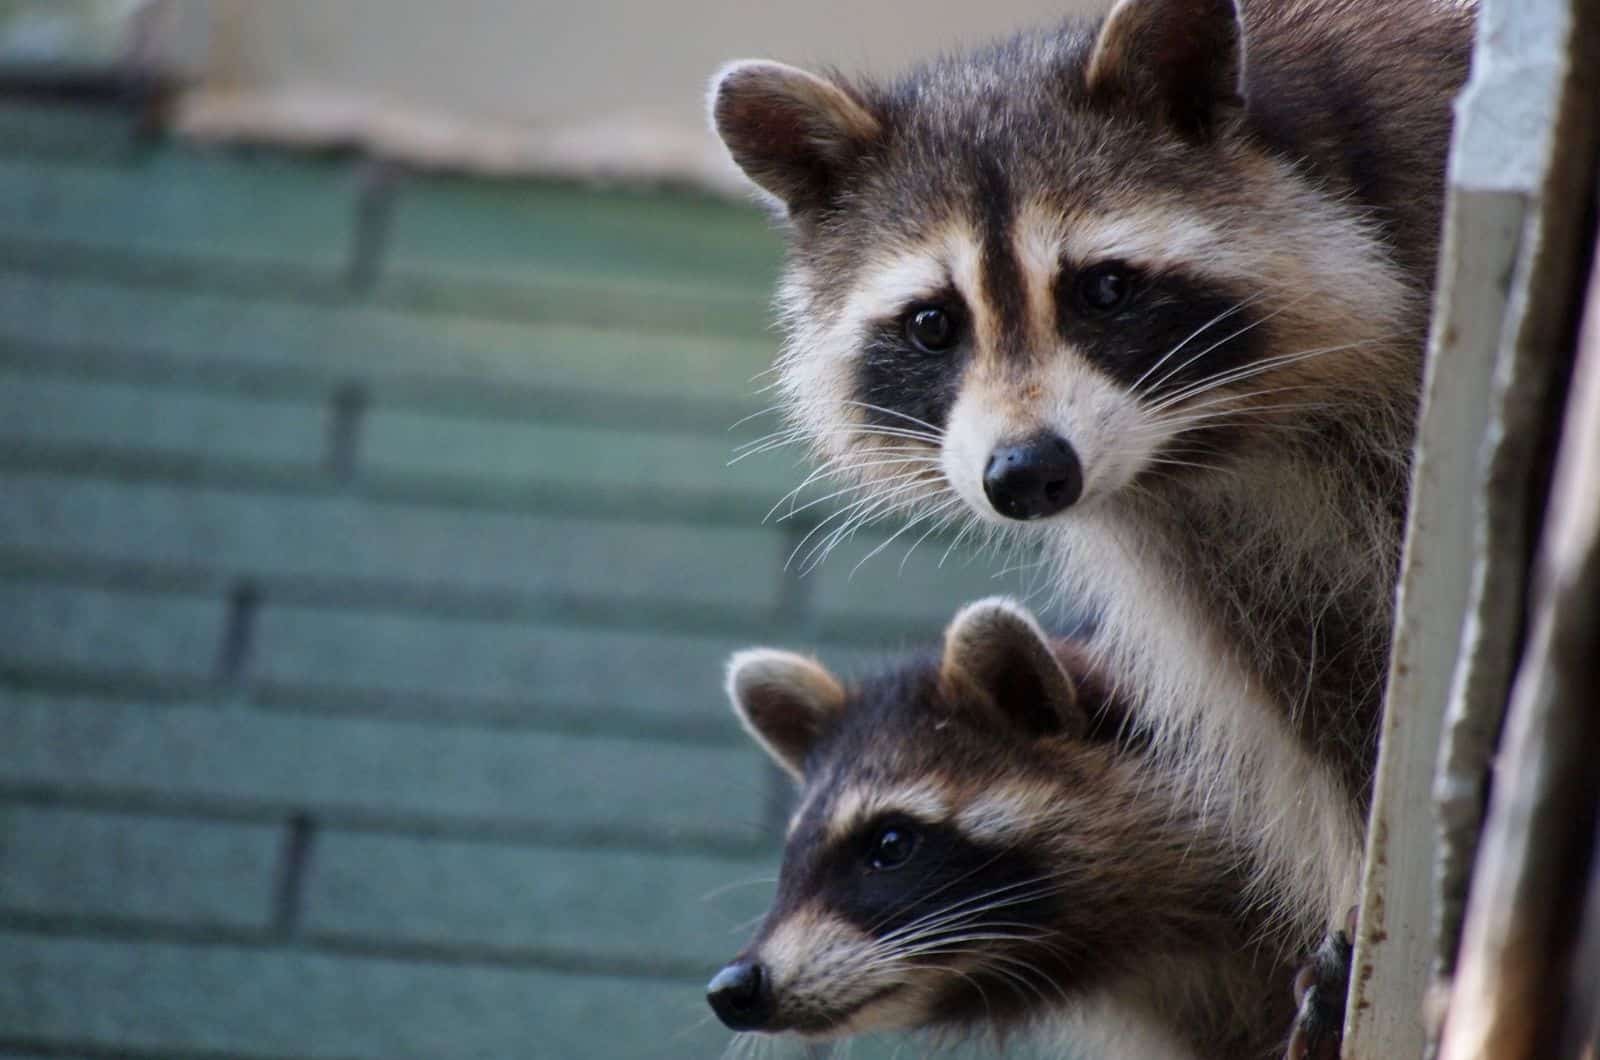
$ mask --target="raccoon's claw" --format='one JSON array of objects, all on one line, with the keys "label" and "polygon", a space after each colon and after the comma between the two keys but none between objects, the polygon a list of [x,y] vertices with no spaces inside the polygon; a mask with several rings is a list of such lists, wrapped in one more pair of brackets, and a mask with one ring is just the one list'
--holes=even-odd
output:
[{"label": "raccoon's claw", "polygon": [[1286,1052],[1286,1060],[1339,1060],[1347,995],[1353,952],[1349,935],[1344,931],[1330,931],[1322,944],[1296,974],[1293,986],[1297,1010]]}]

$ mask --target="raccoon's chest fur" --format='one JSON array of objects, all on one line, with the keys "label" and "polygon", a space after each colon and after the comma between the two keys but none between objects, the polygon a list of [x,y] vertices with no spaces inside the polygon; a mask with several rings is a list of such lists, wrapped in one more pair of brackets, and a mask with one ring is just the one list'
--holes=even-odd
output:
[{"label": "raccoon's chest fur", "polygon": [[[1200,536],[1219,530],[1200,521],[1181,528],[1147,522],[1130,525],[1108,513],[1089,513],[1076,527],[1051,539],[1062,593],[1093,605],[1098,622],[1088,642],[1097,662],[1134,696],[1136,723],[1149,731],[1170,775],[1229,823],[1256,853],[1254,883],[1261,898],[1309,941],[1320,925],[1355,902],[1362,849],[1362,802],[1350,785],[1365,784],[1368,757],[1355,746],[1333,756],[1311,739],[1342,739],[1365,747],[1367,725],[1335,691],[1308,690],[1307,675],[1273,638],[1327,621],[1327,601],[1313,614],[1264,592],[1261,581],[1229,573],[1251,545],[1230,547],[1237,523],[1203,544]],[[1358,608],[1360,592],[1336,606]],[[1370,675],[1352,673],[1346,677],[1354,685]]]},{"label": "raccoon's chest fur", "polygon": [[1237,648],[1237,663],[1285,707],[1294,733],[1307,751],[1335,765],[1349,797],[1365,812],[1369,799],[1387,664],[1408,469],[1405,452],[1410,416],[1386,429],[1370,424],[1358,439],[1341,425],[1309,420],[1300,444],[1343,454],[1331,462],[1276,456],[1241,461],[1237,474],[1257,477],[1256,490],[1211,495],[1189,492],[1182,503],[1160,512],[1129,513],[1131,518],[1147,520],[1165,545],[1159,567],[1179,591],[1188,591]]},{"label": "raccoon's chest fur", "polygon": [[1137,704],[1136,717],[1168,756],[1172,775],[1186,778],[1193,796],[1217,807],[1257,853],[1256,884],[1263,901],[1305,933],[1356,903],[1388,651],[1407,477],[1412,405],[1402,397],[1357,429],[1338,419],[1306,417],[1292,446],[1268,436],[1233,453],[1225,475],[1165,475],[1091,505],[1051,528],[1045,539],[1059,593],[1090,608],[1099,620],[1091,641],[1104,672],[1113,673]]}]

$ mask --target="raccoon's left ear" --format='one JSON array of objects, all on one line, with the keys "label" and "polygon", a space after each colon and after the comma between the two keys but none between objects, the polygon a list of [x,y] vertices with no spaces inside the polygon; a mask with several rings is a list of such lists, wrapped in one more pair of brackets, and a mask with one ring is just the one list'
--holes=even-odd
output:
[{"label": "raccoon's left ear", "polygon": [[1089,725],[1072,680],[1054,651],[1049,637],[1027,610],[1006,597],[994,597],[966,606],[946,629],[940,679],[957,696],[977,692],[1010,723],[1031,736],[1083,736]]},{"label": "raccoon's left ear", "polygon": [[1238,111],[1243,106],[1244,34],[1235,0],[1118,0],[1102,25],[1087,68],[1086,86],[1092,99],[1149,109],[1187,138],[1205,140],[1227,113]]},{"label": "raccoon's left ear", "polygon": [[752,737],[764,748],[776,763],[797,780],[803,780],[804,762],[819,738],[825,734],[844,710],[846,695],[843,686],[824,666],[812,659],[788,651],[760,648],[738,652],[728,661],[726,689],[733,708]]},{"label": "raccoon's left ear", "polygon": [[793,216],[825,205],[831,200],[844,170],[878,139],[882,125],[855,92],[840,83],[782,63],[750,60],[727,65],[713,78],[710,94],[711,123],[736,163],[753,182],[783,202]]}]

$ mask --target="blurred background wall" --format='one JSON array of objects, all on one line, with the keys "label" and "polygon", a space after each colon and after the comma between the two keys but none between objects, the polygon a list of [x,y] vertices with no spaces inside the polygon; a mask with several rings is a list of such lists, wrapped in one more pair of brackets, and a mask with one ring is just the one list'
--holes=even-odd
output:
[{"label": "blurred background wall", "polygon": [[569,2],[554,0],[472,0],[443,4],[420,0],[274,0],[216,0],[209,6],[211,39],[200,89],[185,101],[178,120],[187,131],[210,136],[250,135],[289,140],[356,140],[412,160],[465,163],[484,169],[687,178],[733,189],[738,181],[705,131],[702,96],[710,73],[731,58],[758,56],[888,74],[919,57],[1034,24],[1109,6],[1108,0],[936,0],[892,3],[810,0],[804,3],[747,3],[736,0]]},{"label": "blurred background wall", "polygon": [[757,641],[814,650],[842,669],[932,638],[961,601],[1030,585],[1024,557],[971,553],[945,527],[867,528],[812,568],[842,499],[767,517],[807,464],[788,448],[731,464],[738,446],[776,428],[760,388],[776,347],[768,307],[780,242],[756,210],[694,192],[440,174],[357,150],[296,151],[196,143],[168,134],[134,84],[150,73],[180,84],[195,51],[129,48],[170,24],[239,85],[322,84],[527,127],[642,108],[697,130],[702,79],[728,53],[891,58],[915,49],[900,21],[932,40],[1011,28],[999,12],[959,12],[961,31],[918,8],[828,41],[816,30],[853,12],[789,15],[758,32],[735,6],[663,17],[649,5],[570,12],[547,4],[138,4],[43,2],[0,5],[0,1052],[6,1060],[417,1060],[719,1056],[729,1043],[701,1000],[705,978],[736,951],[769,896],[789,788],[733,724],[719,687],[726,654]]}]

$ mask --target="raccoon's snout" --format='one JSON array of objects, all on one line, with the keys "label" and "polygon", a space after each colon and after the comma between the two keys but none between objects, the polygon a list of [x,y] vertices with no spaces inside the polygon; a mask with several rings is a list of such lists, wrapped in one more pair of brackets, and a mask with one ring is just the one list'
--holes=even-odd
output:
[{"label": "raccoon's snout", "polygon": [[1019,443],[997,447],[990,456],[983,477],[984,491],[994,509],[1003,516],[1017,520],[1031,520],[1055,514],[1076,502],[1082,493],[1083,477],[1080,461],[1069,442],[1052,433],[1043,432]]},{"label": "raccoon's snout", "polygon": [[719,1019],[729,1028],[735,1031],[760,1030],[770,1022],[774,1009],[773,998],[767,976],[759,963],[748,959],[741,959],[727,965],[712,978],[707,988],[707,999]]}]

